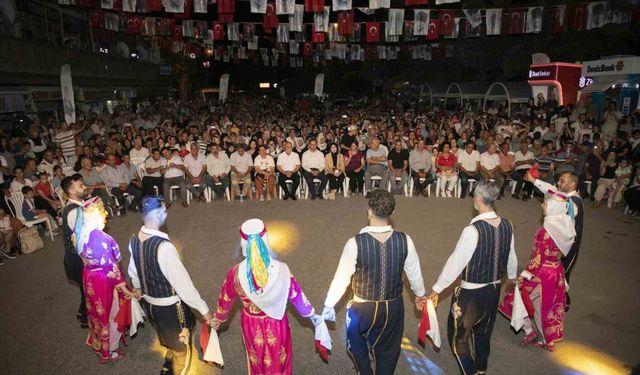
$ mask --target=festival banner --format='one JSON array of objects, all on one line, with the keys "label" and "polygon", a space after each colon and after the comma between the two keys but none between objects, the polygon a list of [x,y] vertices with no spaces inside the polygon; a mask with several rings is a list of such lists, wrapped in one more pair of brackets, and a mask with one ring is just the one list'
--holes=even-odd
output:
[{"label": "festival banner", "polygon": [[502,19],[502,9],[486,9],[486,25],[487,23],[486,31],[486,35],[501,35]]},{"label": "festival banner", "polygon": [[526,33],[539,33],[542,31],[543,17],[543,7],[529,7],[526,16]]},{"label": "festival banner", "polygon": [[101,5],[101,8],[104,9],[113,9],[114,0],[102,0],[100,1]]},{"label": "festival banner", "polygon": [[369,0],[369,6],[368,8],[373,9],[388,8],[386,9],[390,8],[390,0]]},{"label": "festival banner", "polygon": [[123,0],[123,11],[125,12],[129,12],[131,13],[136,12],[137,8],[137,0]]},{"label": "festival banner", "polygon": [[525,29],[525,11],[522,9],[511,9],[511,14],[509,20],[509,34],[513,35],[516,34],[520,34],[524,33]]},{"label": "festival banner", "polygon": [[568,28],[568,14],[566,5],[560,5],[553,8],[552,17],[552,33],[566,32]]},{"label": "festival banner", "polygon": [[64,116],[65,121],[69,124],[74,124],[76,121],[76,115],[75,108],[74,95],[71,72],[71,68],[69,64],[66,64],[61,67],[60,74],[60,78],[62,97]]},{"label": "festival banner", "polygon": [[332,0],[332,5],[333,11],[347,11],[352,9],[352,0]]},{"label": "festival banner", "polygon": [[404,18],[404,9],[389,9],[388,14],[388,21],[386,25],[386,34],[390,36],[398,36],[402,35]]},{"label": "festival banner", "polygon": [[605,24],[607,12],[607,2],[603,1],[598,2],[592,2],[587,5],[587,22],[586,29],[590,30],[603,27]]},{"label": "festival banner", "polygon": [[314,87],[314,95],[318,97],[322,97],[323,95],[324,81],[324,73],[320,73],[316,75]]},{"label": "festival banner", "polygon": [[463,13],[464,13],[466,18],[470,24],[472,28],[476,28],[482,24],[482,13],[481,9],[463,9]]},{"label": "festival banner", "polygon": [[193,4],[195,13],[207,13],[207,4],[208,0],[194,0]]},{"label": "festival banner", "polygon": [[224,74],[220,76],[219,91],[219,102],[225,102],[227,98],[228,94],[228,92],[229,74]]},{"label": "festival banner", "polygon": [[426,36],[428,32],[429,18],[430,17],[428,9],[414,9],[414,25],[413,29],[414,35],[419,36]]},{"label": "festival banner", "polygon": [[165,12],[172,13],[184,13],[185,11],[185,0],[172,0],[168,1],[163,1],[163,4]]},{"label": "festival banner", "polygon": [[573,10],[572,25],[574,31],[585,31],[587,24],[587,9],[585,4],[577,4],[573,6]]},{"label": "festival banner", "polygon": [[303,27],[304,5],[300,4],[295,4],[293,15],[289,15],[289,27],[291,31],[298,32],[302,32],[304,31]]}]

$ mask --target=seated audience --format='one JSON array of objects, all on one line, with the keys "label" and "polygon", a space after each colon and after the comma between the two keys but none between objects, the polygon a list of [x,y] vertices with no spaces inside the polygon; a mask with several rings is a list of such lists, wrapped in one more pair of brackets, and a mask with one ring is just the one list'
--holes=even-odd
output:
[{"label": "seated audience", "polygon": [[220,145],[216,143],[210,145],[210,153],[206,156],[207,185],[213,190],[213,199],[224,199],[226,189],[229,187],[229,174],[231,167],[229,158],[225,152],[221,152]]},{"label": "seated audience", "polygon": [[401,139],[396,139],[394,142],[394,147],[388,152],[388,164],[390,180],[391,192],[393,194],[401,194],[408,181],[409,157],[409,151],[403,148],[403,144]]},{"label": "seated audience", "polygon": [[365,183],[367,191],[372,191],[374,188],[372,176],[380,177],[380,184],[377,188],[386,189],[389,176],[388,172],[387,155],[388,157],[387,149],[381,146],[379,138],[375,137],[370,138],[370,146],[366,153],[366,157],[367,167],[365,173]]},{"label": "seated audience", "polygon": [[[475,150],[475,142],[469,141],[464,145],[464,149],[459,151],[456,155],[458,163],[459,172],[458,174],[460,179],[461,187],[460,197],[465,199],[469,184],[468,180],[472,179],[478,182],[482,181],[482,176],[480,172],[480,156],[479,152]],[[473,192],[469,191],[469,195],[473,196]]]},{"label": "seated audience", "polygon": [[427,195],[425,189],[427,189],[429,184],[433,183],[433,168],[432,156],[430,152],[425,149],[425,142],[423,139],[419,139],[414,150],[411,151],[409,159],[409,163],[411,171],[411,176],[413,179],[414,193],[417,197],[421,194],[426,197]]},{"label": "seated audience", "polygon": [[[302,172],[306,182],[307,187],[309,190],[311,200],[318,198],[323,200],[323,192],[326,186],[328,179],[324,171],[325,169],[325,158],[323,153],[317,149],[317,139],[310,139],[307,144],[307,149],[302,156],[302,166],[303,170]],[[319,183],[315,184],[314,180],[319,180]]]},{"label": "seated audience", "polygon": [[[250,199],[252,199],[252,178],[251,174],[253,169],[253,160],[250,154],[246,150],[246,146],[240,142],[236,147],[236,151],[231,155],[230,160],[231,174],[230,178],[231,184],[231,200],[233,201],[237,195],[241,195]],[[243,184],[241,192],[240,190],[240,184]]]},{"label": "seated audience", "polygon": [[[277,167],[279,174],[278,183],[283,193],[283,199],[286,200],[290,198],[293,200],[297,200],[296,194],[300,181],[299,171],[301,167],[301,163],[298,154],[293,152],[293,148],[291,142],[284,142],[283,145],[284,152],[279,155],[277,161]],[[289,181],[291,185],[290,190],[286,182]]]},{"label": "seated audience", "polygon": [[440,181],[440,187],[442,196],[451,197],[453,196],[453,192],[458,182],[458,175],[456,169],[457,161],[456,156],[450,153],[450,144],[444,143],[441,151],[438,155],[436,161],[437,175]]},{"label": "seated audience", "polygon": [[254,166],[256,182],[256,189],[260,201],[264,201],[265,197],[264,196],[266,193],[266,200],[269,201],[275,197],[275,160],[267,152],[267,147],[261,144],[258,148],[258,154],[254,161]]},{"label": "seated audience", "polygon": [[337,144],[333,143],[329,147],[329,152],[325,157],[325,173],[328,177],[329,190],[328,197],[330,200],[334,200],[337,191],[343,189],[343,182],[345,178],[345,163],[344,156],[341,154]]}]

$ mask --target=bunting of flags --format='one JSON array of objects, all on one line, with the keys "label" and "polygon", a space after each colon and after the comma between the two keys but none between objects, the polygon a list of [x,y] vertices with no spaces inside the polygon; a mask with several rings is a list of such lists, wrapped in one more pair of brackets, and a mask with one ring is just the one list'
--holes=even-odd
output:
[{"label": "bunting of flags", "polygon": [[[390,8],[390,0],[369,0],[369,8],[352,8],[352,0],[330,0],[331,6],[325,6],[325,0],[304,0],[304,4],[296,4],[294,0],[250,0],[251,13],[263,14],[263,23],[233,22],[236,9],[234,0],[57,0],[61,5],[78,5],[95,8],[89,14],[90,27],[151,37],[156,45],[164,49],[200,56],[204,53],[222,61],[256,60],[260,56],[265,64],[277,64],[281,61],[295,67],[302,65],[302,57],[309,58],[316,64],[333,59],[348,61],[363,61],[367,59],[395,59],[401,49],[414,59],[427,59],[452,56],[455,52],[453,44],[440,46],[440,42],[460,38],[471,38],[483,36],[533,34],[543,32],[546,27],[553,33],[598,29],[610,23],[622,24],[640,21],[640,7],[624,8],[615,3],[604,1],[563,5],[484,9],[428,9],[419,7],[428,4],[428,0],[405,0],[405,8]],[[190,19],[191,15],[212,13],[217,12],[217,22]],[[148,17],[145,13],[157,13],[164,11],[166,17]],[[260,48],[261,38],[268,39],[270,48]],[[455,2],[460,0],[436,0],[436,5]],[[309,13],[313,23],[303,23],[304,16]],[[366,22],[355,22],[357,10],[359,19],[372,19]],[[224,44],[213,49],[214,44]]]}]

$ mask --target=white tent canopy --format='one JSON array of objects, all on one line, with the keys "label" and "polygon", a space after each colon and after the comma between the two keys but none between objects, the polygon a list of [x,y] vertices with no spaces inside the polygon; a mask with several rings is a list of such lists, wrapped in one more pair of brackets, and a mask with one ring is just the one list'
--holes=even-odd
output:
[{"label": "white tent canopy", "polygon": [[511,108],[511,104],[516,103],[527,103],[529,98],[532,96],[531,86],[526,82],[494,82],[487,90],[484,96],[483,111],[486,111],[487,101],[505,101],[507,104],[507,112],[510,116]]}]

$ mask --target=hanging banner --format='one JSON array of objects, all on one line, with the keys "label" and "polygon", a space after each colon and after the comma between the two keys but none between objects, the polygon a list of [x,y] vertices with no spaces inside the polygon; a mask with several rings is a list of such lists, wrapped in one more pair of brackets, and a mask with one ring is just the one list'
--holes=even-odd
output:
[{"label": "hanging banner", "polygon": [[316,76],[314,88],[314,95],[318,97],[322,97],[323,95],[324,77],[324,73],[320,73],[316,75]]},{"label": "hanging banner", "polygon": [[486,35],[501,35],[502,17],[502,9],[486,9]]},{"label": "hanging banner", "polygon": [[224,74],[220,76],[219,91],[219,102],[225,102],[227,98],[228,92],[228,90],[229,74]]},{"label": "hanging banner", "polygon": [[74,96],[71,72],[71,68],[69,64],[66,64],[61,67],[60,77],[62,96],[64,114],[64,118],[67,123],[71,124],[76,122],[76,118]]}]

